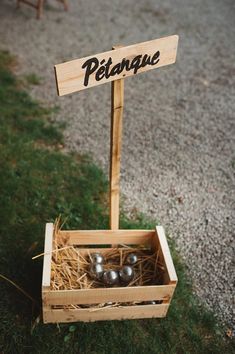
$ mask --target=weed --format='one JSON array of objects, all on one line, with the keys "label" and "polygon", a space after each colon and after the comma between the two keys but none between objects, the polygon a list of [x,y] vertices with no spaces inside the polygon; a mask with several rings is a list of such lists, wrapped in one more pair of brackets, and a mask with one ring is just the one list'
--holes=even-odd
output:
[{"label": "weed", "polygon": [[41,79],[34,73],[29,73],[31,74],[27,74],[25,77],[26,82],[31,85],[39,85],[41,83]]}]

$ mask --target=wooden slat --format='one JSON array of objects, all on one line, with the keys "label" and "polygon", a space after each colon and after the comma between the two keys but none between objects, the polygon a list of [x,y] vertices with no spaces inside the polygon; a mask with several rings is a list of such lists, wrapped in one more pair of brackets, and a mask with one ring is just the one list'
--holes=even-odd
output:
[{"label": "wooden slat", "polygon": [[[113,247],[109,247],[101,248],[100,247],[94,248],[95,247],[84,248],[76,246],[79,251],[79,255],[80,254],[83,256],[87,256],[89,251],[89,254],[98,252],[104,254],[113,250]],[[150,251],[151,249],[150,245],[145,245],[148,247],[141,247],[141,251]],[[119,245],[117,245],[118,249],[121,250],[127,250],[127,247],[123,247]],[[130,246],[134,250],[135,250],[135,246],[134,248]],[[137,246],[138,248],[138,245]]]},{"label": "wooden slat", "polygon": [[[110,51],[87,57],[70,61],[62,64],[55,65],[55,70],[58,94],[61,96],[115,80],[134,75],[136,73],[140,73],[167,65],[173,64],[175,62],[178,42],[178,35],[174,35],[150,41],[128,46],[112,51]],[[150,56],[152,63],[142,66],[138,70],[134,70],[134,65],[138,64],[138,60],[142,60],[145,55]],[[88,78],[88,83],[85,79],[85,74],[88,66],[82,67],[88,60],[93,60],[93,61],[90,71],[91,73]],[[123,60],[129,60],[130,62],[127,71],[126,66],[122,66],[122,70],[116,70],[117,65],[121,64]],[[105,70],[105,65],[108,64],[108,60],[111,63],[108,72],[108,76]],[[109,76],[110,72],[115,66],[116,74]],[[98,70],[103,67],[104,69],[100,71],[98,77],[97,74]],[[135,60],[131,67],[131,65],[134,58]],[[97,69],[96,65],[95,61],[97,61]],[[104,60],[103,64],[99,64]],[[103,75],[106,73],[106,77]]]},{"label": "wooden slat", "polygon": [[110,226],[111,230],[115,230],[119,229],[119,191],[120,169],[121,151],[122,129],[123,106],[124,104],[124,79],[112,81],[112,96],[111,100],[112,104],[111,109],[111,119],[110,158]]},{"label": "wooden slat", "polygon": [[51,263],[53,240],[53,223],[47,223],[46,226],[45,237],[44,250],[45,256],[44,254],[43,267],[43,271],[42,286],[45,287],[50,287],[51,269]]},{"label": "wooden slat", "polygon": [[113,244],[140,244],[151,243],[153,235],[155,235],[155,230],[75,230],[73,231],[59,231],[58,237],[62,236],[64,238],[68,238],[68,244],[78,245]]},{"label": "wooden slat", "polygon": [[110,302],[123,302],[140,301],[163,300],[169,301],[174,291],[175,285],[161,285],[157,286],[145,286],[127,287],[105,288],[88,289],[70,290],[50,291],[44,294],[44,300],[46,305],[53,305],[86,304],[92,304]]},{"label": "wooden slat", "polygon": [[102,253],[103,255],[103,253],[111,251],[113,248],[108,247],[106,248],[96,248],[92,247],[91,249],[91,247],[87,248],[82,248],[78,247],[77,249],[79,250],[79,254],[81,254],[83,256],[87,256],[89,251],[89,254],[99,252],[97,253]]},{"label": "wooden slat", "polygon": [[105,308],[94,311],[90,309],[77,309],[71,310],[51,309],[46,312],[44,318],[44,323],[59,323],[76,322],[80,321],[85,322],[101,321],[106,320],[122,320],[126,319],[149,318],[154,318],[165,317],[169,306],[168,304],[161,304],[157,305],[147,305],[129,306],[114,308]]},{"label": "wooden slat", "polygon": [[168,279],[168,283],[172,284],[176,284],[178,280],[175,269],[172,259],[170,251],[167,240],[165,235],[164,228],[161,226],[156,226],[156,231],[157,235],[158,247],[159,245],[162,252],[162,255],[166,270],[166,274]]}]

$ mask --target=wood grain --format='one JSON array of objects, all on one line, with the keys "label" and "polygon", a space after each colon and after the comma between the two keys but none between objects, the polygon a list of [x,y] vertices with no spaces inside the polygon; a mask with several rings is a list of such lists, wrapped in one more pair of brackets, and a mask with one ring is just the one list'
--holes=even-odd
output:
[{"label": "wood grain", "polygon": [[120,170],[121,152],[122,130],[123,104],[124,106],[124,79],[120,79],[112,82],[111,93],[111,126],[110,149],[110,226],[111,230],[115,230],[119,229],[119,191],[120,187],[119,183],[120,179]]},{"label": "wood grain", "polygon": [[42,286],[42,309],[43,321],[45,321],[46,317],[46,313],[51,310],[50,306],[45,303],[45,296],[46,292],[50,291],[51,271],[51,263],[53,244],[53,236],[54,228],[53,223],[47,223],[46,226],[45,234],[44,253],[43,265]]},{"label": "wood grain", "polygon": [[156,230],[126,230],[85,230],[63,231],[58,231],[58,237],[62,237],[66,239],[67,238],[68,245],[87,245],[124,244],[128,245],[141,244],[148,244],[152,243],[152,239],[155,235]]},{"label": "wood grain", "polygon": [[97,58],[100,63],[103,59],[106,63],[110,57],[112,61],[110,68],[111,69],[123,60],[123,59],[132,60],[138,55],[144,56],[146,54],[152,56],[158,51],[160,52],[160,61],[154,65],[147,65],[139,69],[138,73],[144,72],[150,70],[175,63],[178,43],[178,38],[177,34],[172,36],[166,37],[120,48],[113,51],[104,52],[99,54],[86,57],[81,59],[77,59],[63,63],[55,65],[55,71],[58,94],[61,96],[112,81],[134,75],[133,70],[124,70],[119,74],[107,78],[104,77],[98,81],[95,76],[95,72],[92,73],[89,78],[89,82],[87,86],[84,85],[85,72],[86,70],[82,67],[88,59]]},{"label": "wood grain", "polygon": [[45,236],[44,251],[43,270],[42,286],[44,287],[48,287],[50,286],[51,268],[51,262],[53,242],[53,223],[47,223],[46,226]]},{"label": "wood grain", "polygon": [[50,305],[87,304],[91,304],[111,302],[122,302],[141,301],[164,300],[168,300],[172,297],[175,287],[174,285],[161,285],[155,286],[150,285],[150,286],[121,287],[88,289],[68,290],[48,291],[50,292],[45,293],[44,297],[46,305]]},{"label": "wood grain", "polygon": [[84,322],[88,322],[108,320],[122,320],[126,319],[149,318],[154,318],[165,317],[169,306],[168,304],[161,304],[157,305],[145,305],[131,306],[108,308],[99,309],[98,311],[93,311],[90,309],[76,309],[72,310],[52,309],[46,311],[44,318],[44,323],[50,323],[73,322],[77,322],[81,321]]},{"label": "wood grain", "polygon": [[170,251],[163,227],[161,226],[156,226],[156,234],[157,248],[159,248],[161,252],[161,257],[163,262],[164,262],[166,270],[165,279],[168,285],[169,284],[176,284],[178,280],[174,265],[172,259]]}]

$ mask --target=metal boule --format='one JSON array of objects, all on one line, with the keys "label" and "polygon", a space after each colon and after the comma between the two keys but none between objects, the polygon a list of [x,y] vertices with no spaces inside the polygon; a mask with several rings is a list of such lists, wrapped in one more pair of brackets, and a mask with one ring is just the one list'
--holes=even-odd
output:
[{"label": "metal boule", "polygon": [[133,264],[137,263],[138,259],[137,255],[133,253],[131,253],[127,255],[126,259],[126,263],[128,263],[130,265],[135,265]]},{"label": "metal boule", "polygon": [[95,263],[99,264],[103,264],[104,260],[103,255],[99,253],[92,253],[91,256],[92,262]]},{"label": "metal boule", "polygon": [[119,276],[121,280],[121,281],[126,283],[131,281],[132,280],[134,276],[134,272],[132,268],[133,267],[127,266],[123,266],[121,270],[119,272]]},{"label": "metal boule", "polygon": [[142,305],[155,305],[163,303],[162,302],[162,300],[153,300],[155,301],[151,300],[153,301],[146,301],[142,302]]},{"label": "metal boule", "polygon": [[93,263],[92,265],[91,263],[90,270],[90,275],[95,279],[101,279],[103,275],[104,272],[103,265],[98,263]]},{"label": "metal boule", "polygon": [[118,281],[118,272],[117,272],[113,270],[108,270],[103,273],[103,280],[106,285],[113,285],[117,283]]}]

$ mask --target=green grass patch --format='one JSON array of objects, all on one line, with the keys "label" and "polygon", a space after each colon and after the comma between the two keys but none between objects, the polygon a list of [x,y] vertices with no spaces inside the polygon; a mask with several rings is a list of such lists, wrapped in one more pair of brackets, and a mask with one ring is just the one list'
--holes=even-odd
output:
[{"label": "green grass patch", "polygon": [[40,85],[41,81],[41,80],[35,73],[31,73],[26,75],[25,74],[25,78],[26,82],[30,85]]},{"label": "green grass patch", "polygon": [[[80,156],[76,154],[66,155],[61,152],[62,136],[60,130],[49,123],[51,110],[42,107],[20,88],[9,67],[13,59],[6,53],[0,53],[0,214],[0,273],[8,277],[24,289],[41,304],[40,292],[42,265],[42,259],[32,261],[31,257],[43,250],[45,222],[53,221],[60,213],[64,219],[68,217],[65,228],[99,229],[108,227],[107,198],[107,180],[102,172],[89,157]],[[179,279],[179,283],[167,319],[160,319],[101,322],[86,324],[82,323],[54,325],[44,325],[35,321],[41,311],[16,289],[0,278],[0,352],[13,354],[40,353],[126,354],[181,353],[232,353],[232,343],[223,336],[222,329],[216,322],[213,315],[202,307],[192,292],[192,286],[187,277],[184,267],[175,251],[175,246],[171,245]],[[152,228],[151,223],[141,216],[132,221],[122,215],[121,226],[125,228]]]}]

